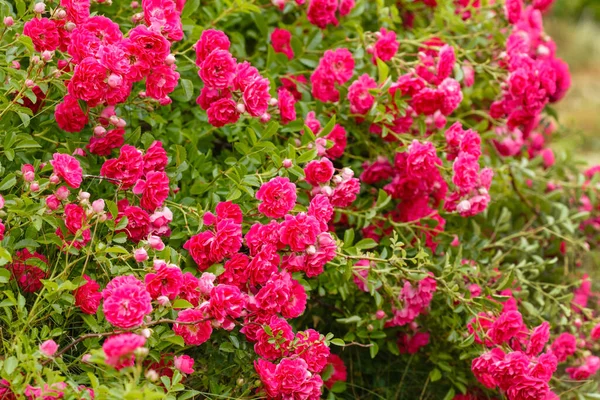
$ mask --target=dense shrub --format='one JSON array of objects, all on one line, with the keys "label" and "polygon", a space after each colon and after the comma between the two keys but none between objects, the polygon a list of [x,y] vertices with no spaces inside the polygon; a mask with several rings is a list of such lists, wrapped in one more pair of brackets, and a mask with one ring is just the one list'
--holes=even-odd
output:
[{"label": "dense shrub", "polygon": [[149,0],[124,2],[67,0],[30,3],[0,0],[2,56],[0,222],[0,397],[132,399],[147,398],[263,398],[288,399],[345,398],[515,399],[598,398],[593,378],[600,365],[595,353],[600,335],[592,279],[598,228],[596,167],[581,174],[577,163],[546,146],[552,135],[565,133],[552,107],[570,88],[569,72],[543,28],[542,19],[552,0],[363,0]]}]

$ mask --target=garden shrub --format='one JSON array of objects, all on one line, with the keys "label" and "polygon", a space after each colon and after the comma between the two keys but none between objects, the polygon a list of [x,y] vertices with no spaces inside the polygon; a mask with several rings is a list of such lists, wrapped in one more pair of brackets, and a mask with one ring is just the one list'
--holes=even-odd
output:
[{"label": "garden shrub", "polygon": [[597,296],[592,287],[599,225],[597,198],[598,167],[583,171],[570,156],[547,147],[553,135],[567,135],[552,107],[570,88],[568,66],[556,56],[556,45],[543,29],[543,14],[551,8],[552,0],[148,0],[125,2],[70,0],[26,3],[22,0],[0,0],[2,62],[0,200],[0,397],[38,399],[270,398],[537,399],[599,398],[594,376],[600,367]]}]

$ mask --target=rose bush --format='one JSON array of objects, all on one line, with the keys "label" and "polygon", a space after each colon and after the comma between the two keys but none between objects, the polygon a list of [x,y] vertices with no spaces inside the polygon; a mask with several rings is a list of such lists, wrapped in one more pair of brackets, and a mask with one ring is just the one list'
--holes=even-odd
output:
[{"label": "rose bush", "polygon": [[593,269],[599,234],[598,166],[584,170],[570,156],[547,147],[553,135],[569,134],[552,108],[571,86],[567,65],[556,56],[556,45],[543,29],[543,15],[552,6],[552,0],[220,0],[141,0],[129,4],[107,1],[67,0],[30,3],[0,0],[2,64],[0,198],[0,397],[8,399],[237,398],[307,399],[328,398],[545,399],[598,398],[595,375],[600,366],[600,321]]}]

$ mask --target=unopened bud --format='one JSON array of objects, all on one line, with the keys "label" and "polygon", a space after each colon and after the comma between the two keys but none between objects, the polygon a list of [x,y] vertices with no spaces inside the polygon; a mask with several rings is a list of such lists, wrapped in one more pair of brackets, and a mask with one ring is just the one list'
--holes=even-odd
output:
[{"label": "unopened bud", "polygon": [[157,301],[161,306],[166,307],[170,306],[170,301],[168,297],[166,296],[159,296],[157,299]]},{"label": "unopened bud", "polygon": [[8,27],[10,27],[14,25],[14,19],[10,16],[6,16],[3,21],[5,26]]},{"label": "unopened bud", "polygon": [[282,162],[282,166],[287,169],[291,168],[293,165],[293,163],[291,159],[284,159]]},{"label": "unopened bud", "polygon": [[55,15],[57,18],[58,19],[64,19],[67,15],[66,11],[62,9],[59,9],[55,14]]},{"label": "unopened bud", "polygon": [[146,338],[148,338],[150,337],[152,332],[151,331],[151,330],[147,328],[143,328],[145,329],[142,329],[141,334],[143,336]]},{"label": "unopened bud", "polygon": [[80,201],[84,201],[89,200],[90,196],[90,193],[88,192],[83,191],[78,194],[78,197]]},{"label": "unopened bud", "polygon": [[40,62],[41,61],[39,56],[35,55],[31,57],[31,63],[34,64],[39,64]]},{"label": "unopened bud", "polygon": [[469,201],[467,200],[462,200],[457,206],[456,210],[460,213],[468,212],[471,208],[471,205]]},{"label": "unopened bud", "polygon": [[64,29],[69,32],[73,31],[76,27],[76,24],[70,21],[64,25]]},{"label": "unopened bud", "polygon": [[139,248],[134,251],[134,258],[136,261],[137,262],[142,262],[147,260],[148,259],[148,255],[146,250],[143,248]]},{"label": "unopened bud", "polygon": [[246,109],[245,104],[241,103],[238,103],[236,106],[237,111],[240,113],[244,113]]},{"label": "unopened bud", "polygon": [[49,179],[50,183],[53,184],[58,184],[60,182],[60,178],[57,175],[53,174]]},{"label": "unopened bud", "polygon": [[82,362],[87,363],[91,360],[92,356],[91,354],[87,353],[82,356]]},{"label": "unopened bud", "polygon": [[333,191],[333,189],[329,186],[324,186],[322,187],[321,188],[321,193],[329,197],[330,196],[332,195]]},{"label": "unopened bud", "polygon": [[110,87],[113,88],[119,87],[122,83],[122,77],[118,75],[114,74],[111,74],[108,78],[107,82]]},{"label": "unopened bud", "polygon": [[343,168],[342,173],[342,177],[345,179],[343,180],[348,180],[354,177],[354,173],[351,169],[346,167],[347,168]]},{"label": "unopened bud", "polygon": [[94,212],[99,214],[100,213],[104,211],[105,205],[105,201],[102,199],[96,199],[92,204],[92,209]]},{"label": "unopened bud", "polygon": [[264,114],[260,116],[260,120],[262,123],[266,123],[271,119],[271,115],[268,113],[264,113]]},{"label": "unopened bud", "polygon": [[38,3],[37,2],[34,6],[34,12],[38,14],[41,14],[45,12],[46,4],[42,2]]},{"label": "unopened bud", "polygon": [[339,184],[342,183],[343,179],[340,175],[335,175],[332,179],[332,180],[335,184]]},{"label": "unopened bud", "polygon": [[119,121],[119,117],[115,115],[111,115],[113,116],[110,116],[109,120],[110,124],[115,125],[116,127],[116,125]]},{"label": "unopened bud", "polygon": [[149,351],[149,349],[145,347],[140,347],[134,350],[135,357],[144,358],[148,355]]},{"label": "unopened bud", "polygon": [[35,82],[34,81],[30,79],[26,79],[25,81],[25,85],[30,88],[33,88],[35,86]]},{"label": "unopened bud", "polygon": [[115,124],[117,128],[125,128],[127,124],[125,120],[121,118],[119,118],[116,124]]},{"label": "unopened bud", "polygon": [[269,105],[274,106],[276,106],[278,103],[278,99],[274,97],[271,97],[269,101]]},{"label": "unopened bud", "polygon": [[145,374],[145,376],[148,380],[153,381],[153,382],[158,380],[159,379],[159,375],[155,370],[151,369],[149,369]]},{"label": "unopened bud", "polygon": [[93,132],[94,136],[101,137],[99,138],[104,137],[107,131],[106,130],[103,126],[99,125],[95,127],[94,126]]},{"label": "unopened bud", "polygon": [[165,247],[164,243],[162,242],[161,238],[155,235],[150,235],[148,239],[148,243],[154,250],[158,251],[162,251]]},{"label": "unopened bud", "polygon": [[386,313],[382,310],[378,310],[375,315],[378,320],[379,320],[383,319],[386,315]]},{"label": "unopened bud", "polygon": [[167,65],[171,65],[175,64],[176,60],[175,56],[173,54],[169,54],[165,59],[165,64]]},{"label": "unopened bud", "polygon": [[66,200],[68,197],[70,193],[68,188],[65,186],[61,186],[56,190],[55,195],[59,200]]},{"label": "unopened bud", "polygon": [[134,9],[139,7],[139,5],[138,1],[132,1],[130,6]]},{"label": "unopened bud", "polygon": [[308,255],[312,255],[316,254],[316,250],[315,246],[311,245],[307,247],[306,252]]},{"label": "unopened bud", "polygon": [[39,191],[40,188],[38,183],[36,182],[32,182],[30,186],[30,190],[33,192],[35,192]]}]

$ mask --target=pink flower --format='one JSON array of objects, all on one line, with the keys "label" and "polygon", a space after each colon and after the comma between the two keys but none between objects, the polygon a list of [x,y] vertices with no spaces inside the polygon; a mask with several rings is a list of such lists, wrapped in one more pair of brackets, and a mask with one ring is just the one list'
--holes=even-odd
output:
[{"label": "pink flower", "polygon": [[500,348],[495,348],[490,351],[476,358],[472,361],[471,370],[478,381],[487,388],[490,389],[495,388],[498,384],[494,377],[496,370],[496,364],[504,359],[506,355]]},{"label": "pink flower", "polygon": [[244,91],[250,83],[257,79],[261,77],[257,69],[251,65],[248,61],[245,61],[236,65],[236,74],[233,82],[233,86],[235,90]]},{"label": "pink flower", "polygon": [[131,188],[143,174],[143,169],[144,165],[142,152],[133,146],[129,145],[125,145],[121,148],[119,157],[116,159],[110,159],[105,161],[101,168],[100,173],[101,175],[118,181],[118,184],[122,190],[125,190]]},{"label": "pink flower", "polygon": [[205,270],[216,261],[214,254],[212,254],[211,246],[215,239],[213,233],[209,231],[204,231],[190,238],[183,246],[190,254],[198,266],[199,270]]},{"label": "pink flower", "polygon": [[212,333],[212,329],[211,322],[206,317],[204,312],[198,309],[187,309],[179,312],[177,319],[182,324],[175,323],[173,326],[173,331],[178,335],[183,337],[184,341],[187,345],[199,345],[207,341],[210,337]]},{"label": "pink flower", "polygon": [[415,354],[423,347],[429,344],[429,340],[430,334],[427,332],[418,332],[411,336],[405,333],[400,333],[398,336],[398,341],[397,341],[399,352],[402,354],[406,353],[411,354]]},{"label": "pink flower", "polygon": [[196,65],[200,68],[205,58],[214,50],[219,49],[228,51],[230,47],[230,42],[226,34],[221,31],[211,29],[203,30],[201,37],[195,45],[196,57]]},{"label": "pink flower", "polygon": [[55,111],[55,117],[58,127],[68,132],[80,132],[88,122],[88,114],[82,110],[77,100],[72,96],[66,95],[61,103],[56,106]]},{"label": "pink flower", "polygon": [[378,58],[385,62],[391,60],[397,52],[399,47],[399,43],[397,40],[396,32],[392,30],[388,30],[385,28],[381,28],[380,32],[377,35],[378,39],[370,51],[373,55],[373,63],[376,64],[376,59]]},{"label": "pink flower", "polygon": [[99,290],[100,286],[96,281],[92,279],[87,275],[83,274],[83,278],[85,279],[86,283],[78,288],[74,291],[75,303],[85,314],[96,314],[102,298],[102,294]]},{"label": "pink flower", "polygon": [[192,374],[194,371],[193,367],[194,363],[194,359],[190,357],[187,355],[182,355],[180,356],[175,356],[174,359],[174,365],[176,369],[185,374]]},{"label": "pink flower", "polygon": [[506,17],[510,24],[516,24],[520,20],[523,7],[522,0],[506,0],[505,9],[504,7]]},{"label": "pink flower", "polygon": [[329,347],[325,343],[325,337],[318,332],[312,329],[308,329],[296,334],[297,343],[294,350],[295,354],[306,361],[308,370],[314,373],[320,373],[327,366],[330,353]]},{"label": "pink flower", "polygon": [[217,216],[217,222],[227,219],[231,219],[235,224],[241,224],[243,221],[243,215],[239,205],[235,204],[230,201],[225,201],[227,202],[222,202],[218,203],[215,209]]},{"label": "pink flower", "polygon": [[94,107],[105,101],[107,86],[105,82],[108,76],[108,70],[93,57],[86,57],[78,64],[75,67],[72,79],[70,80],[67,88],[70,95],[77,99],[86,101],[90,107]]},{"label": "pink flower", "polygon": [[150,29],[143,25],[139,25],[130,30],[129,39],[135,47],[137,55],[146,63],[151,67],[161,65],[170,52],[170,43],[164,36],[152,29]]},{"label": "pink flower", "polygon": [[114,326],[127,329],[139,326],[143,323],[144,317],[152,312],[151,297],[145,288],[145,284],[130,275],[115,278],[107,285],[102,294],[104,299],[103,310],[107,321]]},{"label": "pink flower", "polygon": [[264,328],[258,329],[256,336],[256,342],[254,346],[255,352],[260,356],[269,360],[274,360],[288,355],[289,351],[289,347],[294,337],[291,326],[289,324],[286,320],[273,315],[268,322],[270,333],[268,333]]},{"label": "pink flower", "polygon": [[168,163],[168,159],[167,154],[163,147],[162,142],[158,141],[154,141],[150,146],[146,152],[143,157],[144,169],[144,173],[147,174],[151,171],[163,171]]},{"label": "pink flower", "polygon": [[306,291],[302,285],[298,281],[291,279],[292,284],[290,288],[289,295],[287,302],[284,303],[281,308],[281,313],[284,318],[296,318],[300,316],[304,313],[306,307],[307,297]]},{"label": "pink flower", "polygon": [[321,183],[329,182],[332,177],[334,172],[334,168],[332,163],[328,158],[323,157],[320,161],[314,160],[308,163],[304,170],[307,182],[314,186],[316,186]]},{"label": "pink flower", "polygon": [[152,69],[146,80],[146,94],[150,97],[159,100],[166,98],[175,88],[177,86],[180,75],[169,66],[165,65],[161,65]]},{"label": "pink flower", "polygon": [[345,48],[339,48],[334,50],[327,50],[319,62],[318,69],[323,69],[326,73],[331,75],[334,80],[340,85],[345,83],[352,77],[355,64],[353,57],[349,50]]},{"label": "pink flower", "polygon": [[457,188],[460,193],[467,193],[477,186],[479,179],[479,167],[478,158],[473,155],[463,152],[461,152],[453,163],[453,170],[454,174],[452,179]]},{"label": "pink flower", "polygon": [[79,188],[83,178],[83,172],[78,160],[70,155],[58,153],[54,153],[53,158],[50,162],[56,175],[64,180],[67,185],[73,188]]},{"label": "pink flower", "polygon": [[550,333],[550,327],[549,323],[545,321],[531,332],[531,336],[527,345],[527,351],[526,351],[529,356],[534,356],[540,353],[543,349],[549,339]]},{"label": "pink flower", "polygon": [[290,61],[294,56],[294,52],[291,46],[291,34],[288,30],[277,28],[275,28],[271,35],[271,41],[274,51],[278,53],[284,53]]},{"label": "pink flower", "polygon": [[448,45],[444,45],[439,51],[439,56],[437,66],[437,80],[442,81],[447,78],[451,76],[456,60],[454,48]]},{"label": "pink flower", "polygon": [[524,326],[523,324],[522,315],[517,311],[509,311],[501,314],[494,322],[488,333],[493,342],[498,345],[505,343],[520,333]]},{"label": "pink flower", "polygon": [[179,297],[186,300],[196,307],[199,305],[201,298],[203,294],[200,289],[200,280],[194,276],[191,272],[185,272],[182,276],[182,285],[180,291]]},{"label": "pink flower", "polygon": [[280,238],[282,243],[290,246],[293,251],[304,251],[307,247],[316,243],[317,236],[320,232],[320,223],[315,218],[304,213],[300,213],[294,216],[286,214],[284,222],[281,223]]},{"label": "pink flower", "polygon": [[530,364],[529,369],[529,374],[534,377],[541,379],[547,382],[551,380],[553,373],[557,370],[558,361],[555,355],[550,353],[545,353],[540,355],[537,359],[537,364]]},{"label": "pink flower", "polygon": [[333,368],[333,372],[330,377],[325,383],[325,384],[330,390],[337,381],[345,382],[347,378],[347,370],[345,365],[342,359],[338,355],[331,353],[328,358],[328,365],[331,365]]},{"label": "pink flower", "polygon": [[212,125],[216,127],[220,127],[237,122],[240,115],[237,109],[237,104],[232,99],[228,98],[221,98],[210,105],[207,110],[208,122]]},{"label": "pink flower", "polygon": [[[16,252],[13,256],[13,262],[9,264],[7,269],[11,272],[12,279],[15,279],[22,291],[26,293],[33,293],[39,291],[43,285],[40,279],[45,279],[47,275],[43,270],[36,266],[27,264],[27,260],[34,258],[45,264],[49,263],[45,257],[37,252],[31,253],[26,249],[24,249]],[[1,228],[0,230],[0,234],[4,234]]]},{"label": "pink flower", "polygon": [[110,365],[119,370],[123,368],[133,366],[135,361],[134,351],[143,346],[146,342],[146,338],[140,335],[128,333],[112,336],[105,340],[102,347],[106,357],[106,364]]},{"label": "pink flower", "polygon": [[51,357],[55,354],[58,349],[58,346],[55,341],[51,340],[47,340],[40,344],[39,349],[42,354],[47,357]]},{"label": "pink flower", "polygon": [[237,224],[233,219],[226,218],[218,222],[216,228],[215,240],[211,244],[212,257],[217,261],[219,261],[226,257],[233,255],[240,249],[242,242],[242,231],[241,224]]},{"label": "pink flower", "polygon": [[223,325],[224,329],[231,330],[235,324],[226,318],[234,319],[239,318],[242,314],[246,305],[246,301],[239,288],[231,285],[219,284],[210,291],[210,303],[208,311],[214,319]]},{"label": "pink flower", "polygon": [[339,9],[339,15],[344,16],[348,15],[355,6],[355,0],[340,0]]},{"label": "pink flower", "polygon": [[595,340],[599,340],[600,338],[600,323],[597,323],[592,329],[590,333],[590,339]]},{"label": "pink flower", "polygon": [[141,194],[142,196],[140,204],[143,208],[151,212],[162,206],[169,193],[169,178],[165,172],[159,172],[151,171],[145,174],[145,180],[139,179],[132,190],[134,194]]},{"label": "pink flower", "polygon": [[367,74],[362,74],[357,80],[352,83],[348,89],[348,99],[350,103],[350,111],[354,114],[366,115],[375,102],[375,97],[370,93],[370,89],[376,89],[378,86],[374,79]]},{"label": "pink flower", "polygon": [[281,86],[278,90],[278,106],[280,114],[281,121],[284,125],[297,119],[295,107],[296,100],[292,93],[287,89]]},{"label": "pink flower", "polygon": [[335,159],[341,157],[344,153],[345,148],[347,143],[346,131],[340,124],[336,124],[332,130],[325,138],[326,139],[333,142],[333,146],[326,150],[326,156],[331,159]]},{"label": "pink flower", "polygon": [[119,212],[116,220],[117,224],[123,217],[127,217],[128,224],[123,231],[125,232],[130,240],[136,243],[146,238],[150,231],[150,219],[148,213],[139,207],[129,205],[127,200],[122,200],[117,203]]},{"label": "pink flower", "polygon": [[525,375],[523,375],[513,381],[509,387],[508,387],[506,392],[509,399],[520,400],[546,400],[549,392],[549,387],[547,382]]},{"label": "pink flower", "polygon": [[46,50],[52,51],[56,50],[59,44],[59,36],[57,28],[54,22],[47,18],[38,18],[34,17],[34,18],[26,22],[23,27],[23,34],[31,38],[36,52],[42,52]]},{"label": "pink flower", "polygon": [[236,70],[236,61],[228,50],[215,49],[205,58],[200,67],[199,75],[207,87],[217,89],[224,89],[229,87],[233,82]]},{"label": "pink flower", "polygon": [[257,77],[248,84],[243,91],[243,100],[247,111],[251,116],[260,117],[267,111],[269,103],[271,97],[269,92],[270,88],[270,84],[268,78]]},{"label": "pink flower", "polygon": [[338,7],[338,0],[310,0],[307,11],[307,18],[310,23],[324,30],[328,24],[338,25],[338,21],[335,15]]},{"label": "pink flower", "polygon": [[355,200],[357,195],[360,191],[360,181],[356,178],[351,178],[351,179],[344,181],[336,186],[330,199],[331,203],[334,207],[348,207]]},{"label": "pink flower", "polygon": [[256,193],[256,198],[262,202],[258,205],[258,210],[267,217],[276,218],[281,218],[284,216],[295,206],[297,197],[295,184],[289,181],[289,179],[284,177],[277,177],[272,179],[268,182],[263,184]]},{"label": "pink flower", "polygon": [[101,137],[92,136],[89,141],[88,145],[86,145],[90,153],[95,154],[101,156],[110,156],[113,149],[121,147],[124,143],[124,139],[125,131],[123,128],[117,128],[108,131],[105,136]]},{"label": "pink flower", "polygon": [[179,295],[183,282],[183,276],[180,268],[174,265],[169,265],[162,261],[158,261],[154,263],[155,273],[148,273],[144,279],[146,289],[152,298],[155,299],[160,296],[165,296],[172,300],[173,300]]},{"label": "pink flower", "polygon": [[326,231],[328,227],[328,224],[331,219],[333,215],[333,207],[330,202],[327,196],[321,194],[317,194],[311,201],[308,210],[307,214],[315,218],[320,223],[321,227],[321,231]]},{"label": "pink flower", "polygon": [[569,333],[563,333],[557,337],[551,345],[551,351],[557,358],[559,362],[563,362],[567,360],[568,357],[574,354],[577,348],[576,337]]},{"label": "pink flower", "polygon": [[441,105],[440,110],[445,116],[449,115],[456,110],[459,105],[463,100],[463,96],[461,88],[459,83],[455,80],[451,78],[447,78],[439,85],[438,89],[441,91],[443,100]]},{"label": "pink flower", "polygon": [[593,356],[589,356],[584,359],[583,364],[579,366],[566,368],[566,371],[569,375],[571,379],[578,380],[586,380],[595,375],[600,368],[600,358]]},{"label": "pink flower", "polygon": [[255,297],[256,305],[261,311],[271,313],[273,314],[279,312],[289,299],[292,283],[292,279],[289,273],[285,272],[273,274],[258,292]]}]

